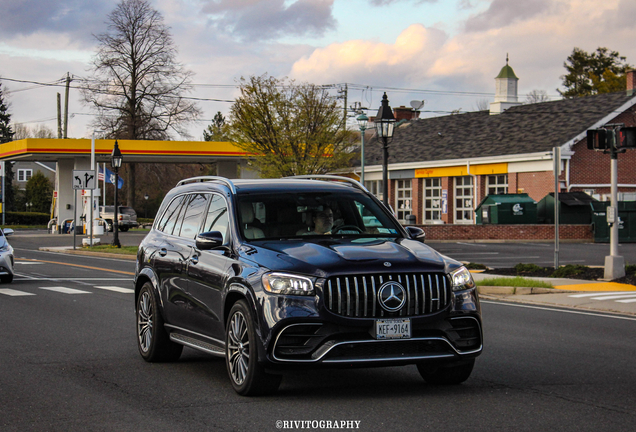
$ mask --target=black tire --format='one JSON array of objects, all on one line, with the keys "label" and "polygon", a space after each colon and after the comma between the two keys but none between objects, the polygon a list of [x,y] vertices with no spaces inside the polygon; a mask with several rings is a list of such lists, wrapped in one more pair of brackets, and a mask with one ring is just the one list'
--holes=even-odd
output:
[{"label": "black tire", "polygon": [[462,383],[467,380],[470,376],[474,366],[475,360],[473,359],[463,363],[450,366],[433,366],[425,364],[426,363],[417,364],[418,371],[427,383],[435,385],[457,385]]},{"label": "black tire", "polygon": [[137,341],[139,351],[144,360],[151,362],[165,362],[176,361],[180,356],[183,349],[183,345],[172,342],[164,327],[164,322],[158,307],[158,303],[153,285],[147,281],[143,286],[140,292],[136,303]]},{"label": "black tire", "polygon": [[123,232],[127,232],[129,229],[129,227],[120,227],[119,230]]},{"label": "black tire", "polygon": [[5,275],[0,277],[0,282],[5,283],[11,283],[13,280],[13,275]]},{"label": "black tire", "polygon": [[226,364],[229,377],[233,387],[238,394],[245,396],[252,396],[276,393],[283,376],[266,373],[258,360],[257,337],[255,332],[253,315],[248,305],[243,299],[233,305],[226,324]]},{"label": "black tire", "polygon": [[107,232],[113,232],[113,225],[111,220],[106,220],[106,228]]}]

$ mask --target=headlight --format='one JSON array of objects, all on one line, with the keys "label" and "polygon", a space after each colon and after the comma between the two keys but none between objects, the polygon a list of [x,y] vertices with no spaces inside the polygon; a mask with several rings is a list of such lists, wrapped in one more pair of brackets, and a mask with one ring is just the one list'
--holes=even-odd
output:
[{"label": "headlight", "polygon": [[452,282],[452,291],[458,291],[473,288],[475,285],[471,274],[466,267],[461,267],[450,274]]},{"label": "headlight", "polygon": [[300,295],[314,295],[313,281],[309,278],[296,275],[281,273],[270,273],[263,275],[262,280],[263,286],[266,291],[277,294]]}]

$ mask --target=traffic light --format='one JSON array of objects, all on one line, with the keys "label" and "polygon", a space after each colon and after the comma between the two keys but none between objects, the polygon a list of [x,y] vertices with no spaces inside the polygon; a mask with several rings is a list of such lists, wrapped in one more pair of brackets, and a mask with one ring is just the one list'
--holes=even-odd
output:
[{"label": "traffic light", "polygon": [[[618,132],[617,139],[616,149],[636,148],[636,127],[622,127]],[[589,140],[588,142],[588,149],[589,147]]]},{"label": "traffic light", "polygon": [[607,131],[604,129],[591,129],[587,131],[587,145],[588,149],[593,150],[605,150],[609,148],[609,145],[607,137]]}]

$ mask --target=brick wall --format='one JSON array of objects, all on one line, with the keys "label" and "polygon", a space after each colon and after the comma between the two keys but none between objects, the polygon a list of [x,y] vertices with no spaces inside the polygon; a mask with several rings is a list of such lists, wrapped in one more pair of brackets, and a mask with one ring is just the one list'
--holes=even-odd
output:
[{"label": "brick wall", "polygon": [[529,172],[517,173],[517,189],[521,192],[526,193],[533,199],[538,202],[550,192],[554,192],[554,176],[552,171],[545,171],[543,172]]},{"label": "brick wall", "polygon": [[[554,240],[554,225],[460,225],[447,224],[443,225],[418,225],[426,232],[426,240],[434,241],[447,240],[547,240]],[[559,236],[560,240],[581,241],[593,241],[594,238],[591,225],[559,225]]]}]

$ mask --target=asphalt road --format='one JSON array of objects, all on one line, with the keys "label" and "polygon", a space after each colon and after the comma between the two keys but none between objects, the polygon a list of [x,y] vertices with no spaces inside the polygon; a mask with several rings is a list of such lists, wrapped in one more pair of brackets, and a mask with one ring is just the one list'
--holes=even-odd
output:
[{"label": "asphalt road", "polygon": [[[513,267],[519,263],[531,263],[541,266],[554,266],[555,247],[554,243],[544,242],[497,242],[493,243],[471,242],[427,242],[427,244],[442,253],[455,259],[465,262],[479,263],[495,268],[504,268]],[[604,266],[605,256],[610,255],[610,245],[603,243],[560,243],[559,248],[559,265],[574,264],[593,266]],[[626,264],[636,264],[636,243],[625,243],[619,245],[619,255],[624,256]]]},{"label": "asphalt road", "polygon": [[[570,310],[544,309],[489,301],[483,302],[485,349],[470,379],[463,386],[437,387],[425,384],[414,366],[389,368],[295,371],[286,373],[278,395],[262,398],[243,398],[234,393],[227,377],[224,362],[187,348],[178,363],[150,364],[143,361],[137,352],[131,287],[134,262],[32,251],[18,236],[12,240],[17,256],[15,283],[0,286],[30,295],[0,295],[0,327],[3,333],[0,348],[0,431],[251,431],[320,430],[400,431],[513,430],[614,431],[631,430],[636,422],[636,392],[632,391],[636,376],[636,318],[606,315],[583,315]],[[311,421],[359,421],[359,428],[313,429]]]}]

